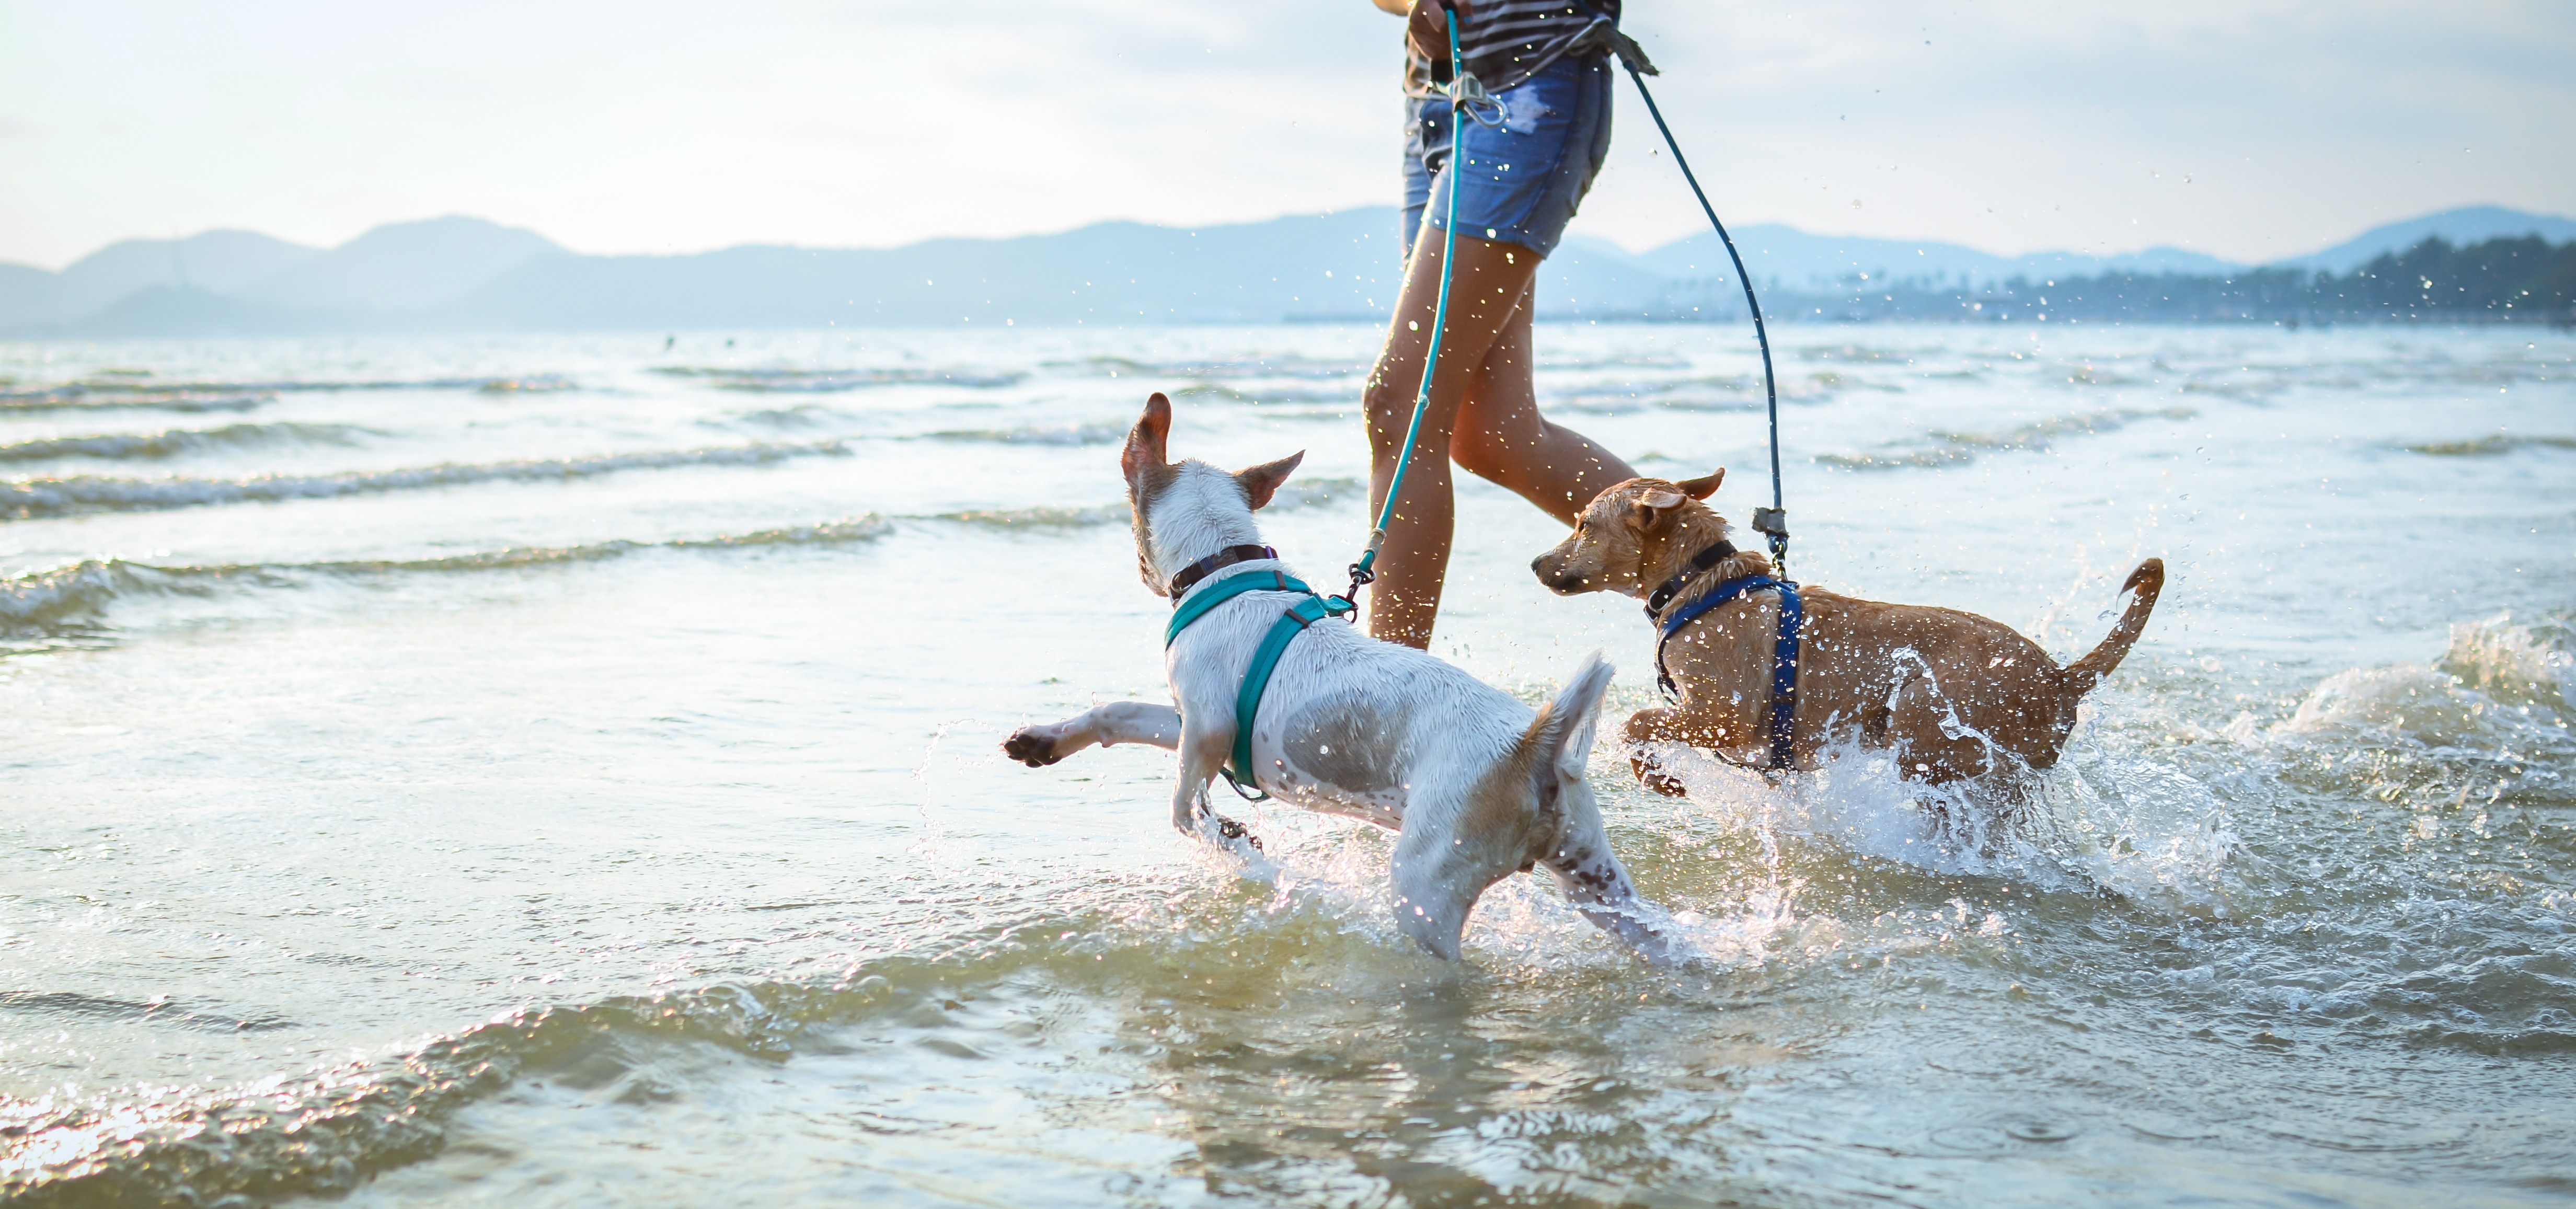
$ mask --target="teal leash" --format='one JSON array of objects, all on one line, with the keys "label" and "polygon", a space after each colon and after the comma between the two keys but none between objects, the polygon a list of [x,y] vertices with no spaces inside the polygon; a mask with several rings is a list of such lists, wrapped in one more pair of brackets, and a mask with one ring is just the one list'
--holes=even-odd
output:
[{"label": "teal leash", "polygon": [[1487,97],[1478,81],[1464,66],[1455,12],[1444,3],[1452,78],[1448,87],[1452,105],[1451,152],[1446,170],[1450,176],[1448,222],[1445,228],[1442,278],[1435,311],[1435,324],[1428,348],[1421,383],[1398,463],[1361,557],[1350,566],[1350,587],[1345,595],[1331,600],[1335,615],[1349,615],[1355,623],[1360,588],[1375,581],[1374,563],[1386,539],[1386,528],[1397,505],[1406,470],[1414,457],[1420,428],[1426,414],[1446,324],[1446,315],[1454,274],[1454,258],[1460,184],[1463,172],[1463,136],[1465,120],[1485,120],[1467,107],[1475,100]]},{"label": "teal leash", "polygon": [[1489,99],[1474,76],[1464,68],[1456,12],[1443,3],[1453,75],[1447,91],[1453,105],[1448,224],[1445,231],[1442,277],[1422,380],[1397,467],[1361,558],[1350,566],[1351,584],[1346,595],[1331,597],[1318,595],[1306,584],[1275,569],[1238,573],[1203,587],[1167,624],[1166,649],[1186,628],[1220,604],[1251,591],[1301,592],[1306,596],[1275,621],[1252,656],[1236,699],[1234,741],[1229,761],[1220,771],[1239,796],[1256,803],[1269,797],[1257,787],[1252,764],[1252,732],[1258,708],[1280,658],[1297,635],[1326,617],[1346,617],[1356,622],[1359,589],[1375,580],[1374,563],[1382,547],[1427,410],[1438,361],[1453,280],[1457,207],[1463,162],[1463,128],[1465,120],[1488,121],[1469,106]]}]

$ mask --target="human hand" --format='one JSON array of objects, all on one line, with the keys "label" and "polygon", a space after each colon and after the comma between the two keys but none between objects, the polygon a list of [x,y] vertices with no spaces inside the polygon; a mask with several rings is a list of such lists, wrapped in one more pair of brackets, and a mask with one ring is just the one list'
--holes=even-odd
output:
[{"label": "human hand", "polygon": [[[1407,34],[1408,44],[1415,52],[1428,58],[1436,65],[1446,62],[1449,37],[1447,23],[1449,16],[1444,9],[1444,0],[1413,0],[1409,16]],[[1454,6],[1459,20],[1463,20],[1470,11],[1470,0],[1445,0],[1445,6]]]}]

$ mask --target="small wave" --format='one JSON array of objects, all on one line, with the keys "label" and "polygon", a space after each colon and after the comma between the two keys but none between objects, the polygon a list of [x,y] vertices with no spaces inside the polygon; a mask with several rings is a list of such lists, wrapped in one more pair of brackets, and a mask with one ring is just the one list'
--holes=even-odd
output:
[{"label": "small wave", "polygon": [[2111,431],[2142,419],[2189,419],[2197,414],[2194,409],[2179,407],[2152,409],[2120,408],[2055,417],[1995,433],[1933,431],[1927,435],[1936,443],[1927,448],[1912,451],[1849,455],[1828,453],[1815,456],[1816,463],[1848,470],[1893,470],[1943,467],[1968,463],[1992,452],[2039,452],[2049,450],[2057,438],[2072,435],[2094,435]]},{"label": "small wave", "polygon": [[[823,545],[873,540],[891,529],[880,517],[868,516],[808,526],[782,528],[696,539],[679,539],[655,542],[623,540],[557,547],[507,547],[497,550],[423,559],[338,561],[260,566],[257,570],[272,572],[366,573],[475,571],[606,560],[645,550],[714,550],[779,545]],[[227,575],[253,568],[157,569],[166,574]]]},{"label": "small wave", "polygon": [[1862,364],[1886,364],[1907,365],[1924,355],[1921,351],[1874,348],[1851,344],[1831,346],[1813,346],[1797,349],[1794,354],[1799,360]]},{"label": "small wave", "polygon": [[837,421],[846,421],[854,418],[848,413],[818,403],[802,403],[790,407],[757,409],[733,414],[734,421],[779,429],[811,428]]},{"label": "small wave", "polygon": [[638,1047],[672,1044],[714,1046],[759,1063],[784,1062],[812,1030],[904,1008],[941,994],[945,979],[996,977],[1029,960],[1023,953],[1005,953],[998,962],[968,963],[898,958],[847,971],[856,982],[723,984],[681,994],[615,997],[594,1003],[518,1012],[425,1046],[395,1061],[352,1063],[218,1091],[174,1087],[129,1089],[115,1098],[52,1094],[0,1103],[0,1200],[130,1204],[261,1202],[298,1195],[347,1193],[380,1170],[429,1157],[439,1151],[444,1118],[525,1078],[577,1070],[586,1081],[640,1077]]},{"label": "small wave", "polygon": [[577,390],[577,385],[568,379],[557,375],[532,375],[530,376],[485,379],[473,388],[481,394],[540,393]]},{"label": "small wave", "polygon": [[760,444],[677,451],[368,471],[309,476],[268,476],[244,479],[70,477],[0,483],[0,515],[23,519],[102,511],[147,511],[235,503],[313,499],[499,481],[560,481],[628,470],[723,465],[758,465],[804,456],[847,454],[842,442],[829,441],[805,445]]},{"label": "small wave", "polygon": [[1027,374],[1017,371],[981,372],[958,369],[894,368],[814,370],[780,369],[748,369],[676,366],[655,368],[653,373],[698,381],[718,389],[767,393],[839,393],[880,387],[910,385],[946,385],[982,389],[1009,387],[1026,380]]},{"label": "small wave", "polygon": [[1122,504],[1086,507],[1048,505],[1001,509],[973,509],[932,515],[927,519],[979,526],[1011,529],[1028,528],[1082,527],[1097,525],[1130,523],[1132,511],[1128,505]]},{"label": "small wave", "polygon": [[106,407],[160,407],[184,410],[252,407],[278,394],[304,392],[352,392],[402,390],[466,390],[496,392],[575,390],[571,380],[552,374],[392,380],[305,380],[226,382],[214,381],[158,382],[139,370],[136,377],[98,375],[86,380],[27,390],[0,390],[0,408]]},{"label": "small wave", "polygon": [[[1013,508],[974,509],[927,515],[922,519],[1000,528],[1086,527],[1095,525],[1131,523],[1132,509],[1123,503],[1093,506],[1043,505]],[[1277,512],[1331,504],[1357,495],[1366,488],[1364,481],[1356,478],[1322,477],[1302,480],[1293,479],[1281,486],[1264,512]]]},{"label": "small wave", "polygon": [[0,582],[0,633],[28,630],[49,630],[94,617],[121,594],[165,589],[171,577],[160,569],[118,560],[89,560],[73,566]]},{"label": "small wave", "polygon": [[1244,388],[1213,382],[1191,382],[1170,392],[1175,399],[1210,398],[1249,405],[1297,405],[1321,403],[1351,405],[1359,402],[1357,392],[1353,388],[1273,387]]},{"label": "small wave", "polygon": [[1326,379],[1356,377],[1368,369],[1365,363],[1318,359],[1291,354],[1268,357],[1254,357],[1208,361],[1148,361],[1108,355],[1045,363],[1047,368],[1113,376],[1172,377],[1205,380],[1264,378]]},{"label": "small wave", "polygon": [[140,1022],[201,1031],[228,1033],[295,1028],[296,1023],[269,1013],[201,1002],[161,999],[139,1002],[67,992],[15,992],[0,994],[0,1010],[34,1016],[121,1022]]},{"label": "small wave", "polygon": [[145,434],[112,434],[42,439],[0,446],[0,462],[37,461],[74,457],[118,460],[163,458],[210,449],[239,447],[271,443],[298,442],[346,445],[365,435],[374,435],[371,430],[349,425],[293,423],[256,424],[242,423],[211,429],[175,429]]},{"label": "small wave", "polygon": [[251,410],[275,399],[271,394],[223,394],[176,392],[133,392],[93,397],[78,391],[40,390],[17,392],[0,392],[0,411],[145,409],[192,413]]},{"label": "small wave", "polygon": [[2293,715],[2273,728],[2283,735],[2309,735],[2335,731],[2359,731],[2436,746],[2522,744],[2546,737],[2562,714],[2576,712],[2576,655],[2570,655],[2565,627],[2517,625],[2506,614],[2480,621],[2453,625],[2447,650],[2437,665],[2410,663],[2347,670],[2324,679],[2301,700]]},{"label": "small wave", "polygon": [[148,595],[202,595],[225,581],[244,578],[272,579],[303,574],[344,575],[461,572],[598,561],[647,550],[718,550],[772,546],[825,545],[872,540],[891,531],[888,523],[874,514],[805,526],[785,527],[709,537],[651,541],[618,540],[558,547],[514,547],[429,558],[282,563],[163,566],[118,559],[96,560],[0,582],[0,633],[49,630],[94,620],[119,599]]},{"label": "small wave", "polygon": [[1541,358],[1534,367],[1540,371],[1581,372],[1615,369],[1687,369],[1691,363],[1687,358],[1669,354],[1632,354],[1561,359]]},{"label": "small wave", "polygon": [[2434,456],[2463,457],[2487,457],[2500,456],[2524,449],[2544,449],[2565,450],[2576,449],[2576,437],[2511,435],[2500,433],[2470,440],[2423,443],[2403,446],[2409,452]]},{"label": "small wave", "polygon": [[1293,478],[1280,487],[1265,511],[1287,511],[1301,508],[1323,506],[1349,499],[1363,496],[1366,486],[1365,480],[1346,477],[1316,477],[1301,480]]},{"label": "small wave", "polygon": [[1010,429],[960,430],[931,433],[919,439],[935,440],[1064,446],[1098,446],[1120,443],[1125,437],[1129,428],[1123,424],[1095,423],[1066,427],[1022,427]]},{"label": "small wave", "polygon": [[[1859,853],[1943,872],[2012,877],[2060,887],[2095,888],[2192,911],[2224,908],[2228,860],[2239,844],[2219,797],[2200,782],[2154,762],[2107,753],[2079,739],[2050,771],[2018,773],[1973,786],[1933,787],[1901,778],[1889,753],[1850,747],[1829,754],[1825,766],[1772,787],[1759,773],[1736,768],[1678,744],[1653,748],[1657,762],[1688,786],[1689,798],[1730,826],[1752,830],[1769,850],[1784,836],[1827,840]],[[2007,779],[2016,800],[1993,801],[1996,787]]]}]

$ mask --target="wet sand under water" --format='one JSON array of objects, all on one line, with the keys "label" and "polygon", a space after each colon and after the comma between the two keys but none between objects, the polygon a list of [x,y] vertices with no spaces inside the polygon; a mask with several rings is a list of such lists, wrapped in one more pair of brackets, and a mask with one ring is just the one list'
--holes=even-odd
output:
[{"label": "wet sand under water", "polygon": [[[1002,733],[1118,697],[1159,698],[1161,602],[1136,583],[1114,445],[1147,390],[1176,394],[1175,449],[1233,466],[1309,449],[1266,534],[1320,583],[1365,532],[1356,388],[1372,332],[1322,327],[1076,333],[648,338],[0,346],[0,1074],[0,1195],[22,1204],[1075,1204],[2559,1204],[2576,1191],[2576,337],[2459,330],[2074,329],[1791,327],[1781,341],[1798,576],[1839,591],[1985,612],[2068,657],[2100,639],[2127,568],[2152,553],[2174,574],[2143,643],[2101,691],[2032,810],[1949,829],[1866,755],[1778,788],[1703,761],[1685,803],[1642,793],[1607,746],[1593,768],[1621,855],[1703,958],[1681,972],[1643,969],[1528,877],[1489,894],[1456,966],[1416,954],[1390,925],[1381,832],[1242,805],[1282,872],[1253,882],[1168,832],[1166,754],[1113,748],[1034,772],[999,758]],[[1741,521],[1762,488],[1759,364],[1733,328],[1543,327],[1540,393],[1551,412],[1669,477],[1734,467],[1718,506]],[[1556,527],[1492,488],[1469,486],[1439,652],[1533,702],[1596,646],[1620,666],[1614,715],[1649,702],[1652,658],[1633,602],[1549,597],[1525,569]]]}]

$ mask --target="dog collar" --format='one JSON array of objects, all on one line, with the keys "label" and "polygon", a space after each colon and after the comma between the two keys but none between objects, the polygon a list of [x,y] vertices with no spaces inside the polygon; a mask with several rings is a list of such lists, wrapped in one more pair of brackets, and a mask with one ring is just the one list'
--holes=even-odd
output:
[{"label": "dog collar", "polygon": [[1650,620],[1658,620],[1662,611],[1687,585],[1689,580],[1740,552],[1730,541],[1721,538],[1717,543],[1693,556],[1686,568],[1669,579],[1649,595],[1644,606]]},{"label": "dog collar", "polygon": [[1190,588],[1218,570],[1242,562],[1263,559],[1276,559],[1278,555],[1274,549],[1265,545],[1240,545],[1229,547],[1195,562],[1174,575],[1169,583],[1166,594],[1177,608],[1181,598]]}]

